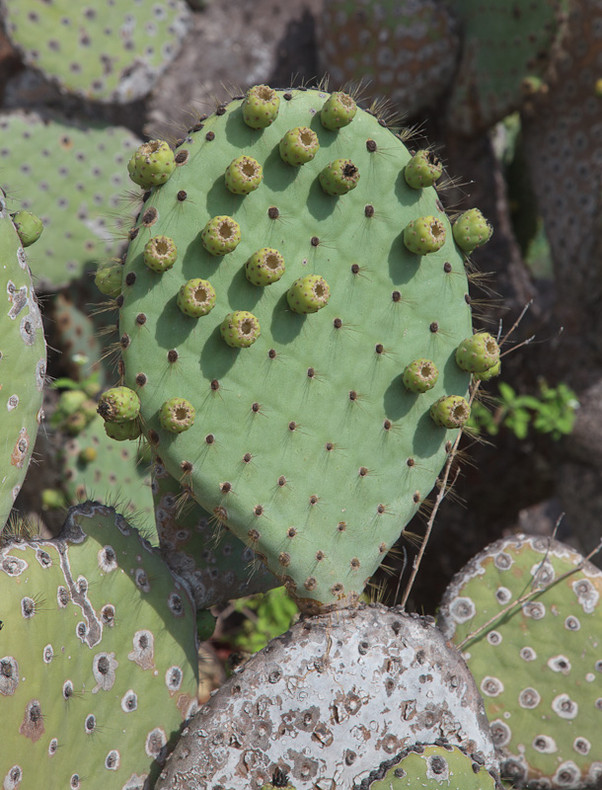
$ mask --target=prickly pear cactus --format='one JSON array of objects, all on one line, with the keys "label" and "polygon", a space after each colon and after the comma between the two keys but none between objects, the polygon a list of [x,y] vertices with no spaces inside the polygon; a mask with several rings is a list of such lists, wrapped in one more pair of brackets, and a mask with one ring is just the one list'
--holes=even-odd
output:
[{"label": "prickly pear cactus", "polygon": [[40,71],[63,91],[96,101],[125,103],[144,96],[179,50],[181,40],[186,33],[190,16],[185,3],[180,0],[156,1],[152,5],[124,0],[110,0],[74,6],[69,0],[47,0],[43,3],[19,0],[1,0],[0,9],[7,35],[22,54],[26,63]]},{"label": "prickly pear cactus", "polygon": [[[439,624],[445,635],[464,650],[464,655],[484,698],[494,740],[502,761],[502,773],[519,786],[554,788],[589,788],[599,786],[602,776],[602,752],[599,735],[602,718],[602,607],[602,573],[571,548],[554,540],[520,535],[495,542],[478,555],[452,580],[441,605]],[[536,594],[512,606],[519,597],[532,591]]]},{"label": "prickly pear cactus", "polygon": [[321,14],[316,17],[319,59],[322,71],[330,75],[337,86],[352,82],[360,84],[362,92],[374,97],[385,96],[397,105],[404,116],[414,116],[421,110],[433,104],[446,89],[455,68],[459,47],[458,25],[446,6],[437,0],[423,0],[419,3],[408,0],[379,0],[367,3],[362,0],[325,0]]},{"label": "prickly pear cactus", "polygon": [[458,746],[439,745],[414,745],[390,760],[384,762],[371,778],[356,786],[356,790],[401,790],[420,787],[426,790],[439,790],[444,787],[448,790],[498,790],[502,787],[497,777],[486,769],[478,757],[468,754]]},{"label": "prickly pear cactus", "polygon": [[0,527],[4,525],[26,474],[42,414],[42,393],[46,369],[46,351],[41,317],[33,289],[32,281],[22,244],[8,210],[4,193],[0,189],[0,292],[2,296],[2,309],[0,315],[0,428],[4,456],[0,468]]},{"label": "prickly pear cactus", "polygon": [[197,669],[194,610],[186,590],[173,578],[158,556],[115,511],[93,502],[72,509],[60,535],[55,540],[13,541],[0,548],[0,592],[3,625],[0,644],[0,695],[3,725],[3,747],[0,753],[0,778],[5,788],[46,786],[50,775],[52,787],[142,790],[158,768],[183,721],[196,707]]},{"label": "prickly pear cactus", "polygon": [[193,594],[196,606],[199,611],[216,605],[223,604],[229,600],[268,591],[280,583],[257,558],[251,549],[225,529],[216,530],[212,514],[203,509],[182,486],[179,482],[170,476],[159,459],[152,466],[152,489],[155,508],[156,527],[163,557],[173,572],[186,580]]},{"label": "prickly pear cactus", "polygon": [[[200,123],[178,147],[172,178],[151,190],[133,232],[125,265],[120,328],[126,384],[139,394],[143,427],[171,475],[178,480],[185,470],[194,498],[262,557],[302,606],[340,606],[353,602],[431,489],[457,431],[436,425],[428,408],[444,395],[465,396],[470,376],[454,362],[455,348],[472,330],[464,260],[433,187],[413,189],[402,174],[411,157],[403,142],[373,115],[359,109],[349,124],[333,131],[323,126],[320,113],[329,96],[320,90],[273,91],[265,85],[243,102],[237,99]],[[248,280],[246,263],[263,248],[276,250],[284,260],[285,273],[273,283],[259,286]],[[415,359],[429,359],[440,373],[435,385],[425,393],[410,392],[403,384],[404,368]],[[144,264],[145,246],[156,236],[169,236],[179,252],[173,267],[160,273]],[[249,173],[263,172],[259,186],[247,194],[234,193],[227,188],[225,170],[242,154],[250,160]],[[203,281],[193,290],[197,305],[214,305],[196,318],[178,306],[179,289],[195,277]],[[347,193],[327,194],[320,177],[336,161],[338,174],[327,177]],[[245,113],[264,126],[252,128],[243,119]]]},{"label": "prickly pear cactus", "polygon": [[[140,142],[132,132],[120,127],[93,126],[87,127],[52,116],[47,117],[31,113],[14,112],[0,116],[0,164],[3,176],[3,184],[9,194],[25,195],[20,204],[36,214],[44,221],[44,233],[31,251],[32,269],[39,287],[53,290],[80,276],[88,265],[116,254],[122,242],[119,237],[135,212],[135,206],[124,204],[123,193],[129,182],[125,168],[128,152]],[[112,220],[119,212],[122,218]],[[39,9],[48,8],[43,3]]]}]

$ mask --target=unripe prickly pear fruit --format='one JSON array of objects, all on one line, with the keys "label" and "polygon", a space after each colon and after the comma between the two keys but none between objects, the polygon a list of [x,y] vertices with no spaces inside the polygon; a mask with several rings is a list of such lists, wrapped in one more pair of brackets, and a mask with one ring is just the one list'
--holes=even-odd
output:
[{"label": "unripe prickly pear fruit", "polygon": [[423,393],[431,389],[436,383],[438,378],[439,372],[432,360],[421,358],[414,361],[407,365],[403,374],[403,384],[410,392],[419,393]]},{"label": "unripe prickly pear fruit", "polygon": [[119,386],[108,390],[103,393],[99,399],[98,412],[106,422],[112,422],[121,423],[133,420],[138,417],[140,410],[140,401],[137,394],[129,388],[124,386]]},{"label": "unripe prickly pear fruit", "polygon": [[192,404],[184,398],[174,397],[163,403],[159,413],[159,418],[163,428],[173,433],[180,433],[190,428],[194,423],[196,412]]},{"label": "unripe prickly pear fruit", "polygon": [[101,293],[112,298],[117,298],[122,291],[123,265],[117,261],[112,261],[98,266],[94,281],[96,286]]},{"label": "unripe prickly pear fruit", "polygon": [[88,398],[85,392],[81,390],[67,390],[62,392],[59,399],[58,410],[62,415],[68,416],[77,412]]},{"label": "unripe prickly pear fruit", "polygon": [[441,162],[433,152],[428,150],[420,150],[415,153],[410,161],[406,166],[404,170],[404,176],[406,181],[409,186],[415,189],[431,186],[439,179],[442,173],[442,166]]},{"label": "unripe prickly pear fruit", "polygon": [[478,209],[474,208],[463,213],[454,223],[452,227],[453,235],[457,245],[465,252],[469,253],[478,247],[483,245],[490,239],[493,232],[493,228]]},{"label": "unripe prickly pear fruit", "polygon": [[259,337],[261,332],[259,322],[253,314],[247,311],[234,311],[226,316],[220,327],[221,334],[225,342],[230,346],[234,348],[245,348],[251,346]]},{"label": "unripe prickly pear fruit", "polygon": [[296,280],[287,292],[287,300],[290,308],[293,312],[301,314],[314,313],[321,309],[327,304],[330,297],[330,289],[326,281],[321,277],[317,275],[307,275]]},{"label": "unripe prickly pear fruit", "polygon": [[248,90],[247,94],[242,106],[243,119],[246,125],[254,129],[262,129],[267,127],[273,123],[277,116],[279,111],[280,99],[276,91],[267,85],[255,85]]},{"label": "unripe prickly pear fruit", "polygon": [[285,265],[284,258],[278,250],[271,248],[262,248],[254,253],[247,261],[245,265],[245,274],[248,281],[257,286],[266,286],[278,281],[285,272]]},{"label": "unripe prickly pear fruit", "polygon": [[141,434],[140,424],[138,419],[134,419],[122,422],[104,422],[104,429],[107,436],[112,439],[117,441],[136,440]]},{"label": "unripe prickly pear fruit", "polygon": [[161,273],[172,268],[177,258],[177,248],[174,242],[170,237],[163,235],[151,237],[144,247],[143,258],[145,265],[150,269],[156,272]]},{"label": "unripe prickly pear fruit", "polygon": [[447,428],[460,428],[466,423],[470,416],[470,407],[466,399],[460,396],[443,396],[434,403],[430,409],[430,415],[434,422],[439,426]]},{"label": "unripe prickly pear fruit", "polygon": [[429,253],[435,252],[441,248],[445,242],[445,228],[442,222],[433,216],[424,216],[411,221],[405,228],[403,232],[403,238],[405,246],[409,251],[419,255],[425,255]]},{"label": "unripe prickly pear fruit", "polygon": [[152,140],[147,143],[142,144],[131,157],[127,165],[129,175],[132,181],[146,189],[163,184],[169,179],[176,167],[174,153],[167,142],[159,140]]},{"label": "unripe prickly pear fruit", "polygon": [[500,358],[500,350],[497,342],[491,334],[484,332],[479,332],[464,340],[458,347],[455,354],[456,362],[461,369],[473,373],[482,373],[487,371],[498,363]]},{"label": "unripe prickly pear fruit", "polygon": [[25,210],[21,210],[13,214],[12,218],[23,247],[28,247],[37,241],[40,237],[44,229],[41,219],[31,212]]},{"label": "unripe prickly pear fruit", "polygon": [[[94,447],[90,446],[81,450],[78,455],[78,459],[80,463],[86,465],[93,462],[97,459],[98,453]],[[104,424],[107,425],[107,423]]]},{"label": "unripe prickly pear fruit", "polygon": [[348,159],[336,159],[320,172],[319,176],[319,180],[323,190],[328,194],[333,196],[346,194],[356,187],[360,177],[359,169]]},{"label": "unripe prickly pear fruit", "polygon": [[185,314],[192,317],[201,317],[206,315],[214,308],[216,300],[216,293],[209,281],[200,278],[196,278],[188,281],[180,287],[177,297],[177,307]]},{"label": "unripe prickly pear fruit", "polygon": [[299,166],[308,163],[314,158],[318,151],[320,146],[318,138],[315,132],[308,127],[295,127],[287,132],[280,141],[279,146],[280,155],[283,161],[292,166]]},{"label": "unripe prickly pear fruit", "polygon": [[261,183],[263,176],[263,168],[256,159],[243,155],[233,160],[225,171],[225,183],[229,191],[235,194],[245,195],[257,189]]},{"label": "unripe prickly pear fruit", "polygon": [[342,92],[334,92],[329,97],[320,111],[320,119],[323,126],[327,129],[334,131],[348,125],[353,119],[357,110],[357,105],[353,98],[347,94]]},{"label": "unripe prickly pear fruit", "polygon": [[201,234],[201,240],[204,247],[210,254],[217,256],[224,255],[233,252],[241,241],[241,233],[239,224],[229,216],[223,215],[219,215],[208,221]]},{"label": "unripe prickly pear fruit", "polygon": [[473,374],[475,379],[486,382],[500,375],[501,371],[501,360],[497,360],[499,361],[496,363],[486,371],[475,373]]}]

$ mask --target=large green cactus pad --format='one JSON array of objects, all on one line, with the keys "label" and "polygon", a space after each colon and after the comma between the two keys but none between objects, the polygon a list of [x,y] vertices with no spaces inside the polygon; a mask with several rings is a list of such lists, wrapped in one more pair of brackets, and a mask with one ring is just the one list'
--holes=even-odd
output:
[{"label": "large green cactus pad", "polygon": [[42,393],[46,369],[46,349],[43,335],[42,320],[33,289],[31,277],[21,242],[7,209],[4,193],[0,189],[0,290],[2,306],[0,312],[0,447],[3,455],[0,464],[0,529],[4,525],[27,471],[41,417]]},{"label": "large green cactus pad", "polygon": [[129,184],[125,167],[128,151],[139,142],[136,136],[122,127],[93,126],[87,127],[53,117],[44,117],[37,114],[17,112],[0,116],[0,161],[4,188],[21,199],[21,206],[32,211],[43,220],[45,229],[41,238],[31,250],[31,267],[38,283],[53,290],[80,276],[86,267],[117,253],[121,244],[119,235],[123,225],[127,226],[136,209],[123,200],[124,190]]},{"label": "large green cactus pad", "polygon": [[177,53],[191,17],[183,0],[158,0],[152,4],[134,0],[105,0],[101,2],[74,4],[68,0],[1,0],[0,7],[8,36],[22,53],[25,61],[56,83],[64,91],[97,101],[129,102],[148,93],[156,79]]},{"label": "large green cactus pad", "polygon": [[185,589],[175,580],[157,555],[115,511],[93,502],[73,509],[56,540],[15,541],[0,548],[0,595],[3,626],[0,636],[0,699],[3,733],[0,754],[0,779],[3,788],[35,787],[142,790],[148,777],[153,775],[181,724],[196,708],[197,668],[194,609]]},{"label": "large green cactus pad", "polygon": [[[126,259],[120,325],[126,384],[139,392],[145,429],[170,473],[178,480],[185,474],[198,501],[264,557],[270,570],[285,581],[297,598],[334,606],[355,598],[433,486],[455,432],[434,425],[428,407],[444,394],[466,394],[469,377],[454,363],[454,348],[472,331],[464,262],[434,188],[415,190],[406,185],[402,170],[411,157],[402,141],[370,114],[359,110],[351,124],[335,132],[323,128],[318,114],[328,95],[319,91],[291,90],[280,94],[279,116],[268,128],[257,130],[246,126],[238,99],[198,125],[178,148],[176,170],[165,185],[153,189],[142,211]],[[290,311],[286,291],[304,275],[321,275],[330,286],[330,302],[316,313],[303,315]],[[235,250],[222,257],[209,254],[202,244],[201,230],[215,216],[231,216],[241,227],[241,240]],[[192,278],[208,279],[217,293],[214,310],[197,319],[183,314],[175,302],[181,284]],[[276,248],[286,261],[284,277],[269,286],[254,286],[245,278],[245,261],[259,249]],[[227,313],[249,310],[259,321],[262,335],[249,348],[233,349],[223,341],[219,328]],[[321,143],[315,159],[297,168],[280,158],[279,143],[289,129],[309,126]],[[413,218],[437,218],[436,230],[447,233],[441,250],[424,255],[410,253],[403,244],[403,230]],[[263,182],[247,196],[233,194],[225,187],[224,170],[242,153],[263,166]],[[359,170],[359,184],[349,193],[334,197],[323,192],[317,176],[331,161],[350,159]],[[430,358],[440,371],[436,386],[421,396],[407,392],[401,382],[405,365],[418,358]],[[194,425],[178,435],[163,429],[158,415],[163,402],[175,397],[186,399],[197,410]],[[174,266],[160,275],[143,264],[143,250],[150,237],[171,236],[180,252]]]},{"label": "large green cactus pad", "polygon": [[[602,719],[602,572],[569,547],[555,541],[537,537],[515,536],[494,543],[478,555],[453,579],[442,601],[439,624],[446,636],[459,646],[472,634],[477,634],[463,645],[465,657],[483,695],[495,743],[502,760],[502,772],[520,786],[533,781],[534,786],[552,788],[597,788],[602,778],[602,753],[599,736]],[[510,604],[531,591],[537,593],[519,604]]]}]

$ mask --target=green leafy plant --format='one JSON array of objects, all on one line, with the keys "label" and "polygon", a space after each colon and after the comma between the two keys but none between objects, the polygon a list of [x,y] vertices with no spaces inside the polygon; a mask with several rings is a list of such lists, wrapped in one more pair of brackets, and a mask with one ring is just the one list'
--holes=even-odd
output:
[{"label": "green leafy plant", "polygon": [[273,639],[285,632],[292,624],[299,609],[292,599],[288,596],[284,587],[278,587],[267,592],[234,601],[235,610],[247,616],[243,622],[241,631],[235,637],[235,644],[240,650],[250,653],[254,653],[262,649]]}]

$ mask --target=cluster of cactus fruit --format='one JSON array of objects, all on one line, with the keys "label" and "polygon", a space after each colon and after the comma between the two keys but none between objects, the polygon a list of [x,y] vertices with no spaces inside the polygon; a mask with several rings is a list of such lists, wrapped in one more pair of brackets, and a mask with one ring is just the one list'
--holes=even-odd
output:
[{"label": "cluster of cactus fruit", "polygon": [[[602,657],[596,635],[602,574],[561,544],[519,537],[490,547],[453,581],[441,605],[440,623],[359,602],[369,579],[434,486],[470,413],[471,383],[500,373],[500,347],[489,332],[473,333],[466,263],[472,251],[489,240],[492,228],[476,208],[450,222],[436,193],[443,166],[430,150],[411,151],[383,119],[359,108],[351,95],[306,89],[278,91],[261,84],[197,123],[173,150],[164,140],[145,143],[132,154],[126,170],[145,195],[124,259],[100,266],[95,284],[119,311],[120,379],[92,407],[86,392],[62,395],[63,428],[73,433],[64,466],[91,493],[102,482],[93,465],[112,468],[108,487],[132,474],[134,441],[147,442],[153,457],[154,547],[112,509],[92,502],[72,509],[60,534],[49,541],[8,535],[0,544],[0,703],[14,749],[0,751],[0,780],[8,790],[41,784],[50,771],[63,787],[180,790],[185,787],[391,790],[419,786],[500,789],[500,772],[521,788],[594,787],[602,774],[595,734],[602,712]],[[12,456],[3,466],[3,516],[7,515],[25,472],[37,426],[45,368],[41,323],[23,250],[40,235],[40,222],[28,212],[9,213],[1,202],[0,229],[8,306],[0,365]],[[159,777],[182,723],[195,713],[197,679],[195,613],[231,598],[283,584],[304,613],[299,623],[246,665],[191,720]]]}]

